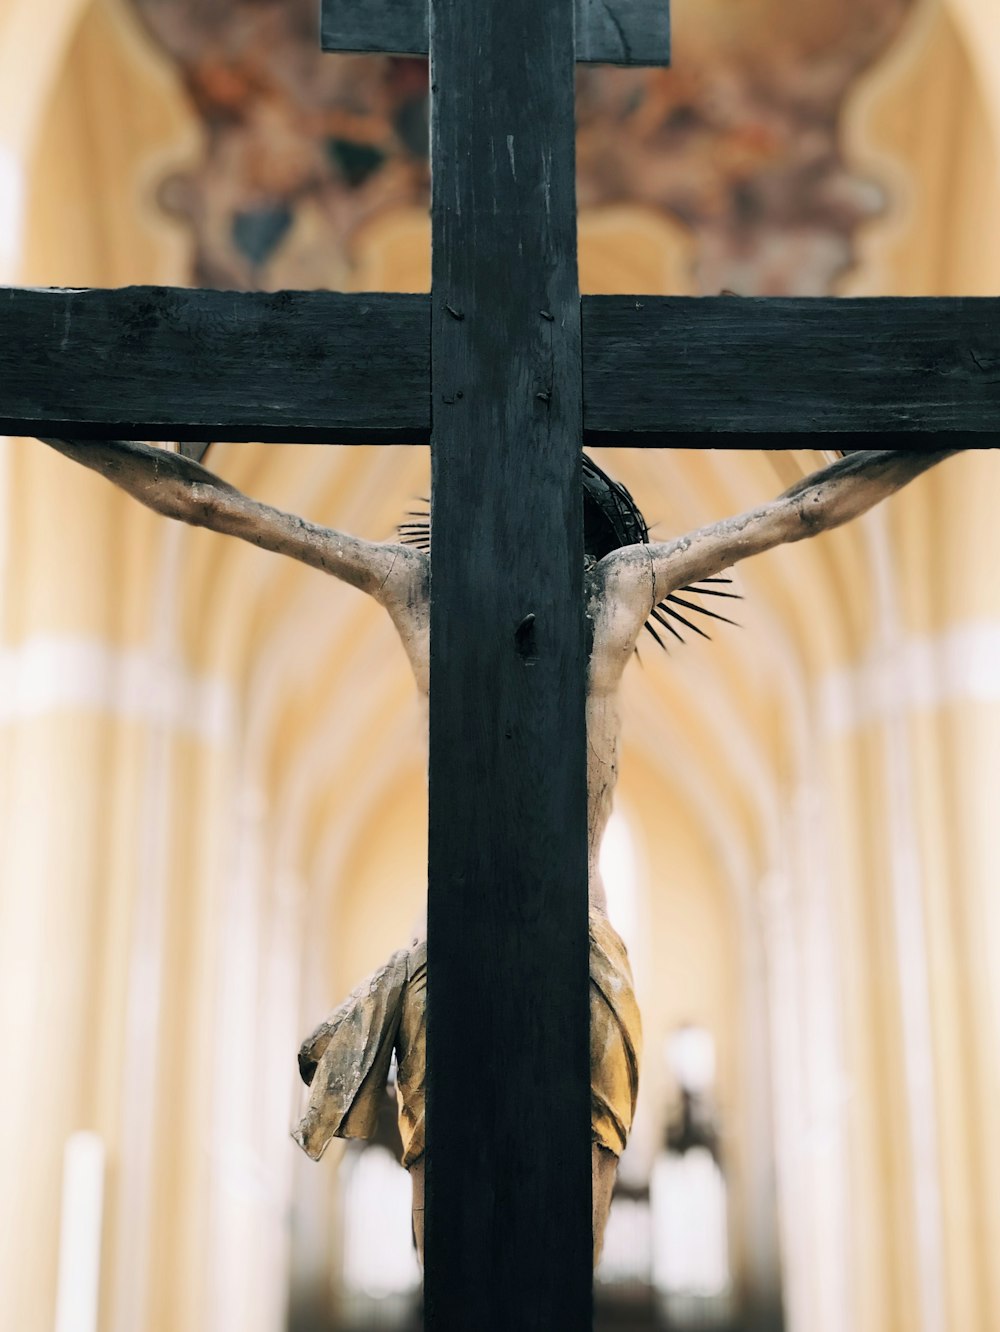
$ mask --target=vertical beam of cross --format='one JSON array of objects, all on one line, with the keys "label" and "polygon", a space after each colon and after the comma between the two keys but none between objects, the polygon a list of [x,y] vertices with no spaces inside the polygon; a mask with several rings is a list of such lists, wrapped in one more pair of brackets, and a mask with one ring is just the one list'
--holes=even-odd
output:
[{"label": "vertical beam of cross", "polygon": [[576,260],[573,0],[431,0],[433,211],[432,383],[433,455],[428,1009],[428,1155],[425,1296],[427,1327],[437,1332],[584,1329],[591,1324],[590,1112],[582,509],[579,467],[582,415],[580,310]]}]

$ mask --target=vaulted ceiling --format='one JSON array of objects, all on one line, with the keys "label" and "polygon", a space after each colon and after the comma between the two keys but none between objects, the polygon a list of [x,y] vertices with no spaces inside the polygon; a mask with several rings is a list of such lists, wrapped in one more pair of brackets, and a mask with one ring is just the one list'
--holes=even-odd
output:
[{"label": "vaulted ceiling", "polygon": [[[644,945],[638,960],[649,1047],[645,1151],[652,1150],[666,1093],[661,1041],[677,1022],[696,1017],[715,1030],[740,1222],[737,1261],[750,1285],[777,1281],[775,1252],[754,1250],[753,1225],[772,1226],[775,1154],[792,1306],[802,1328],[907,1327],[907,1300],[923,1299],[916,1239],[866,1267],[843,1211],[811,1212],[795,1170],[819,1189],[836,1160],[870,1224],[909,1234],[909,1212],[969,1220],[960,1199],[926,1200],[886,1117],[905,1102],[913,1015],[887,979],[901,967],[893,892],[901,843],[947,860],[946,837],[928,816],[946,781],[969,797],[958,740],[920,721],[907,736],[916,787],[900,808],[887,806],[881,725],[892,701],[871,682],[894,651],[930,661],[930,698],[976,693],[957,661],[975,656],[1000,610],[990,578],[969,576],[996,556],[992,458],[961,458],[854,529],[764,557],[739,570],[740,623],[662,655],[651,642],[628,671],[620,803],[635,839]],[[291,1087],[283,1081],[251,1123],[245,1106],[316,1015],[396,945],[422,909],[425,801],[420,721],[403,656],[379,610],[318,574],[208,534],[168,528],[28,442],[4,454],[8,517],[2,626],[12,672],[46,652],[103,652],[119,686],[107,707],[125,730],[92,744],[107,777],[125,752],[135,769],[93,814],[116,821],[109,936],[126,938],[148,908],[166,940],[154,1041],[166,1076],[197,1083],[152,1141],[178,1136],[190,1154],[170,1177],[133,1138],[124,1142],[122,1180],[144,1179],[162,1204],[154,1224],[122,1182],[111,1246],[123,1271],[146,1229],[201,1290],[205,1256],[173,1223],[210,1194],[223,1222],[233,1161],[202,1171],[203,1114],[226,1124],[280,1197],[288,1174],[267,1145],[287,1114]],[[988,4],[860,0],[837,6],[765,0],[743,5],[676,3],[675,74],[586,71],[580,79],[581,275],[586,292],[989,294],[1000,287],[1000,56],[1000,22]],[[5,279],[51,286],[206,281],[222,285],[426,289],[429,269],[424,74],[411,62],[321,60],[314,50],[313,0],[218,7],[154,0],[47,0],[44,25],[34,1],[0,0],[0,190],[13,219],[0,250]],[[208,463],[234,484],[270,502],[370,538],[385,538],[428,481],[425,450],[216,445]],[[767,498],[824,461],[818,453],[615,452],[598,460],[627,484],[659,536],[680,532]],[[113,1044],[130,984],[125,955],[112,966],[78,1039],[104,1051],[108,1134],[144,1116],[140,1058]],[[129,1327],[125,1311],[160,1307],[164,1326],[211,1327],[152,1273],[145,1295],[118,1275],[115,1329]],[[163,882],[153,905],[153,868],[134,889],[134,826],[159,830]],[[211,1298],[269,1324],[242,1285],[246,1265],[218,1268]],[[809,1267],[853,1272],[848,1308],[828,1304]],[[970,1053],[967,1101],[939,1109],[986,1135]],[[969,1003],[951,959],[934,954],[946,1002]],[[233,1069],[200,1025],[207,1012],[245,1057]],[[54,1140],[68,1128],[65,1103],[40,1110]],[[51,755],[64,743],[57,727],[22,739]],[[59,706],[90,713],[104,704],[70,692]],[[846,1080],[864,1092],[843,1111]],[[61,902],[54,876],[38,901]],[[69,973],[58,1004],[75,1001]]]}]

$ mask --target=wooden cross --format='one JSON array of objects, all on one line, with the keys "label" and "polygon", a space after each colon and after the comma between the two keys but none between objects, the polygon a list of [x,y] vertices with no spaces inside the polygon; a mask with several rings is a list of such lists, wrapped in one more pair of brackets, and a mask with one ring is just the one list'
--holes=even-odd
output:
[{"label": "wooden cross", "polygon": [[1000,314],[996,300],[703,300],[640,297],[578,298],[574,177],[574,58],[665,64],[669,38],[664,0],[430,0],[430,23],[423,0],[327,0],[322,29],[328,49],[431,51],[434,281],[432,295],[250,294],[144,288],[110,291],[5,290],[0,295],[0,432],[82,438],[433,444],[433,557],[430,788],[428,1162],[425,1299],[427,1327],[448,1332],[583,1329],[591,1323],[590,1113],[584,692],[586,653],[579,445],[848,446],[874,434],[882,443],[932,447],[986,441],[1000,398]]}]

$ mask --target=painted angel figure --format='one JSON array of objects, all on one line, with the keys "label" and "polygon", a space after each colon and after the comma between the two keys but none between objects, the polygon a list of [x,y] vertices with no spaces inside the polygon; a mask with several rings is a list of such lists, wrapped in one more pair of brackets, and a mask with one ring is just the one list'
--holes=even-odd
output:
[{"label": "painted angel figure", "polygon": [[[632,497],[585,456],[582,462],[587,613],[594,626],[586,692],[588,821],[593,1202],[594,1258],[600,1253],[617,1165],[631,1129],[638,1087],[641,1030],[627,953],[609,921],[597,858],[614,800],[621,726],[618,706],[619,682],[643,631],[677,633],[677,622],[698,631],[688,616],[701,613],[725,619],[718,608],[730,594],[724,571],[745,558],[834,528],[859,516],[954,451],[893,451],[855,452],[806,478],[769,503],[670,540],[654,542]],[[429,697],[430,517],[402,527],[399,541],[371,542],[316,524],[249,498],[204,467],[180,455],[143,443],[45,440],[54,448],[103,475],[153,510],[192,525],[206,527],[299,560],[368,593],[388,612],[407,655],[422,701]],[[298,1066],[310,1090],[307,1109],[293,1136],[317,1160],[334,1137],[370,1137],[395,1053],[398,1116],[406,1166],[412,1179],[414,1231],[422,1258],[424,1173],[426,939],[416,938],[357,988],[302,1044]],[[707,596],[712,605],[701,605],[691,597]]]}]

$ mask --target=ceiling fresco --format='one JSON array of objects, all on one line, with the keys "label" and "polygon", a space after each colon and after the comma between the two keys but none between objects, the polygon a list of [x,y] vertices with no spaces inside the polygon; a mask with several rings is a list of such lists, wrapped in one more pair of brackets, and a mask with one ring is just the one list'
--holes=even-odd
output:
[{"label": "ceiling fresco", "polygon": [[[674,70],[579,69],[578,187],[581,209],[636,203],[668,216],[692,233],[691,291],[766,295],[825,293],[852,264],[857,228],[885,209],[884,189],[846,160],[839,131],[844,104],[853,87],[900,33],[915,0],[698,0],[677,0],[674,19]],[[425,209],[429,200],[427,65],[422,59],[330,56],[318,50],[316,0],[235,0],[223,8],[206,0],[131,0],[148,33],[175,64],[204,129],[204,154],[195,168],[162,181],[160,203],[167,211],[184,219],[196,237],[193,281],[222,287],[349,286],[353,238],[372,220],[400,209]]]}]

